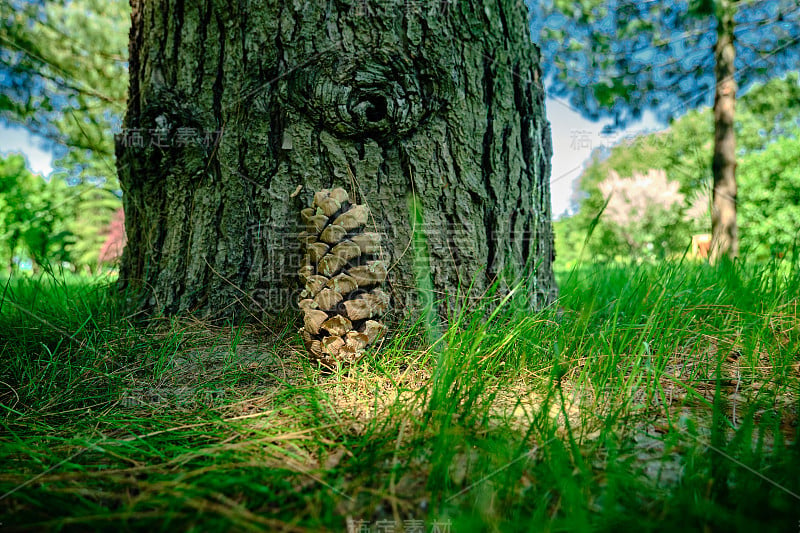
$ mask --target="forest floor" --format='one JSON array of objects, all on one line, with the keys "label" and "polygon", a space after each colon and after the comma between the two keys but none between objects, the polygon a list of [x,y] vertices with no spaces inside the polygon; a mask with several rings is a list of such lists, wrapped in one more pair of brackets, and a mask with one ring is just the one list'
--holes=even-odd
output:
[{"label": "forest floor", "polygon": [[185,319],[142,319],[128,315],[107,281],[62,279],[54,275],[3,281],[0,316],[0,531],[135,531],[403,531],[410,532],[525,531],[798,531],[800,520],[800,264],[710,266],[701,264],[584,266],[561,276],[559,305],[532,315],[506,303],[496,312],[454,316],[444,333],[422,322],[400,332],[352,368],[328,372],[307,361],[294,323],[215,326]]}]

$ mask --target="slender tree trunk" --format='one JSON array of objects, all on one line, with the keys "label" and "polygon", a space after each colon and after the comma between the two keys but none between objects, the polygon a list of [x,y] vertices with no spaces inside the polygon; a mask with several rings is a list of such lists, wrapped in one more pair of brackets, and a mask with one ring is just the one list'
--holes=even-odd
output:
[{"label": "slender tree trunk", "polygon": [[[294,2],[133,0],[130,58],[130,93],[124,131],[117,140],[118,169],[123,190],[128,243],[121,263],[121,286],[140,290],[143,308],[168,313],[192,311],[211,317],[283,310],[295,299],[300,259],[298,210],[309,205],[315,191],[340,185],[371,208],[373,228],[382,233],[391,268],[388,281],[396,318],[403,317],[418,303],[419,277],[426,278],[436,297],[460,292],[477,298],[501,275],[506,286],[524,278],[531,307],[549,303],[555,295],[549,185],[551,144],[536,46],[531,43],[524,4],[515,0],[423,2],[344,0]],[[424,236],[425,251],[414,245],[415,233]]]},{"label": "slender tree trunk", "polygon": [[738,231],[736,218],[737,202],[737,186],[735,174],[736,164],[736,145],[734,127],[735,102],[737,86],[734,77],[735,70],[734,17],[736,9],[732,0],[720,0],[717,6],[717,41],[714,47],[716,87],[714,106],[715,132],[712,168],[714,182],[712,214],[712,238],[710,259],[712,263],[725,256],[732,258],[738,257]]}]

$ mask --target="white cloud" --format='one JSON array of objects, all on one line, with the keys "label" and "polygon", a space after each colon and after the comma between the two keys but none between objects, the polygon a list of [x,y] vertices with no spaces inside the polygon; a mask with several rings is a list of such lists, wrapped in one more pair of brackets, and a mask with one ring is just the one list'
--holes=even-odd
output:
[{"label": "white cloud", "polygon": [[14,126],[0,125],[0,155],[5,156],[15,153],[21,153],[26,159],[28,168],[33,172],[46,176],[52,171],[52,153],[42,148],[40,142],[26,130],[22,128]]},{"label": "white cloud", "polygon": [[609,119],[594,122],[585,118],[570,106],[564,99],[548,97],[545,103],[547,117],[551,124],[553,151],[551,181],[551,190],[552,212],[555,218],[563,215],[570,207],[570,199],[573,193],[573,182],[579,177],[593,150],[602,146],[610,147],[620,140],[644,131],[654,131],[664,129],[663,125],[657,121],[652,113],[646,112],[642,120],[613,135],[602,135],[603,127],[613,122]]}]

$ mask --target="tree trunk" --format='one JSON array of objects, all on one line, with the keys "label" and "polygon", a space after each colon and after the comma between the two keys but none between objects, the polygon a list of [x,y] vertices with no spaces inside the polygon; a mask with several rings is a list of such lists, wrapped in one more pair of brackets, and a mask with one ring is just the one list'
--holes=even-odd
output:
[{"label": "tree trunk", "polygon": [[299,214],[319,189],[340,186],[371,209],[373,230],[382,232],[390,269],[388,285],[396,318],[407,316],[420,301],[419,287],[432,286],[433,297],[462,295],[479,296],[500,276],[505,287],[525,279],[528,303],[534,308],[552,301],[555,292],[549,187],[551,143],[536,47],[531,43],[524,4],[515,0],[432,2],[342,0],[294,2],[133,0],[130,52],[130,94],[123,132],[117,138],[118,169],[123,192],[128,242],[121,265],[121,286],[139,290],[144,309],[165,313],[196,312],[212,319],[254,312],[275,313],[292,304],[298,289],[296,273],[300,265]]},{"label": "tree trunk", "polygon": [[734,258],[738,256],[738,231],[736,218],[737,202],[737,186],[735,174],[736,164],[736,147],[734,127],[734,116],[737,85],[734,78],[735,68],[734,24],[735,6],[731,0],[720,0],[717,7],[717,41],[714,47],[716,86],[714,106],[715,131],[712,169],[714,182],[712,214],[712,238],[710,260],[713,263],[724,257]]}]

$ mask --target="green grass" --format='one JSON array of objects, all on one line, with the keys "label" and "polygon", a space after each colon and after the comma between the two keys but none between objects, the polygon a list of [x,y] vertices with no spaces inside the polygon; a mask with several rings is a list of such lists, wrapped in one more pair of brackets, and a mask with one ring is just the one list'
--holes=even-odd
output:
[{"label": "green grass", "polygon": [[589,266],[561,275],[559,305],[533,315],[517,307],[513,294],[497,312],[454,315],[446,332],[431,346],[427,322],[407,328],[351,369],[326,374],[306,361],[293,324],[211,326],[186,319],[145,319],[127,314],[125,301],[108,282],[50,277],[5,281],[0,310],[0,520],[3,530],[300,531],[346,531],[361,524],[385,532],[390,525],[445,531],[686,531],[795,531],[800,517],[800,393],[800,269],[795,265],[709,265],[673,264]]}]

